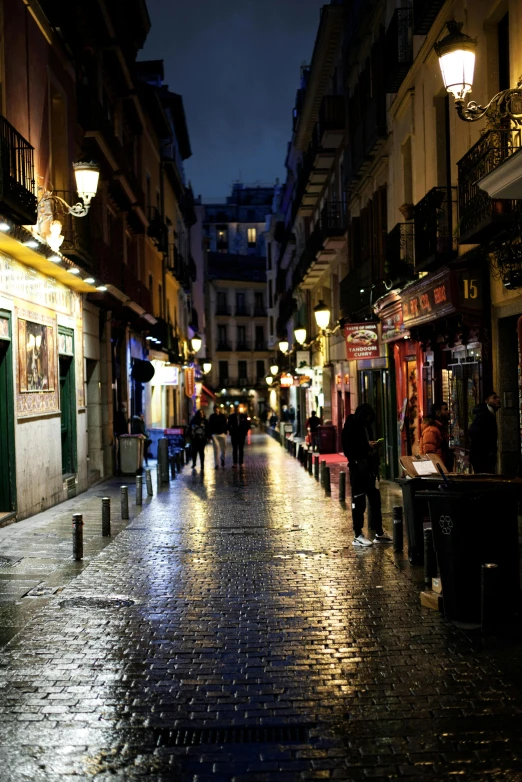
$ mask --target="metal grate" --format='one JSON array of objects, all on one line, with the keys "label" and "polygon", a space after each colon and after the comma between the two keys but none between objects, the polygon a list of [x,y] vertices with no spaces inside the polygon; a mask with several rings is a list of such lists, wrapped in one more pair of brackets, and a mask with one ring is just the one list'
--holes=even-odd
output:
[{"label": "metal grate", "polygon": [[60,600],[59,605],[62,608],[67,608],[71,607],[76,608],[89,608],[112,609],[117,609],[131,606],[135,603],[133,600],[121,598],[105,598],[83,597],[79,596]]},{"label": "metal grate", "polygon": [[224,726],[212,728],[198,728],[182,727],[175,729],[160,729],[154,732],[157,738],[157,746],[170,747],[230,744],[309,743],[309,730],[315,726],[311,724],[290,724],[288,725],[247,726]]},{"label": "metal grate", "polygon": [[76,482],[75,475],[71,477],[66,479],[64,484],[67,495],[67,499],[75,497],[77,492],[76,487]]}]

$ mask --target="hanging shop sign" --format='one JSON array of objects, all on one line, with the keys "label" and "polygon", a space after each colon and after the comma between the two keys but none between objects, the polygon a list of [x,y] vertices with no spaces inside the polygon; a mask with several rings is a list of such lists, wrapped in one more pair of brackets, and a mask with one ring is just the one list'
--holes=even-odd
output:
[{"label": "hanging shop sign", "polygon": [[445,269],[404,290],[401,295],[403,314],[403,320],[406,327],[415,326],[453,314],[458,311],[479,312],[483,306],[483,281],[481,272],[468,269],[454,270]]},{"label": "hanging shop sign", "polygon": [[362,323],[350,324],[345,325],[344,330],[347,360],[357,360],[378,357],[380,353],[380,349],[377,323],[366,322]]},{"label": "hanging shop sign", "polygon": [[283,387],[287,388],[293,386],[294,382],[294,377],[290,374],[286,373],[281,375],[280,382],[281,387]]},{"label": "hanging shop sign", "polygon": [[184,370],[184,379],[185,393],[187,397],[192,398],[194,394],[195,390],[195,377],[194,368],[190,367]]},{"label": "hanging shop sign", "polygon": [[307,388],[311,387],[312,383],[312,377],[305,375],[299,375],[298,382],[299,380],[299,386],[302,388]]},{"label": "hanging shop sign", "polygon": [[403,312],[401,302],[399,301],[394,303],[392,307],[388,308],[380,313],[381,323],[381,338],[383,343],[391,342],[405,337],[409,338],[409,333],[404,324]]},{"label": "hanging shop sign", "polygon": [[296,371],[310,367],[310,351],[306,350],[297,350],[296,353],[295,366],[296,364]]}]

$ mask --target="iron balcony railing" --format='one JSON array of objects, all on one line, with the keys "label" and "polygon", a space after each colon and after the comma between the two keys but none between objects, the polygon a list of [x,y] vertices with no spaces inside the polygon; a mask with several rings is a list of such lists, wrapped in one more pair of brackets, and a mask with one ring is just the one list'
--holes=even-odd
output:
[{"label": "iron balcony railing", "polygon": [[230,342],[226,341],[218,341],[217,346],[217,351],[224,352],[231,352],[232,348]]},{"label": "iron balcony railing", "polygon": [[389,233],[387,237],[387,250],[385,266],[385,274],[388,280],[395,282],[412,280],[414,277],[415,267],[414,244],[414,223],[409,222],[405,223],[398,223]]},{"label": "iron balcony railing", "polygon": [[522,131],[518,129],[505,128],[486,131],[475,144],[458,163],[459,243],[477,243],[486,238],[494,232],[498,225],[510,220],[518,206],[519,202],[514,200],[490,198],[485,190],[481,189],[477,183],[484,176],[494,170],[515,153],[520,153],[522,146]]},{"label": "iron balcony railing", "polygon": [[342,237],[347,231],[346,207],[343,201],[331,201],[326,203],[321,212],[320,224],[321,236],[323,242],[327,239],[333,237]]},{"label": "iron balcony railing", "polygon": [[266,309],[263,305],[263,307],[255,307],[254,310],[254,317],[266,317],[267,313]]},{"label": "iron balcony railing", "polygon": [[235,312],[235,316],[238,317],[249,317],[250,315],[250,309],[246,306],[236,306]]},{"label": "iron balcony railing", "polygon": [[415,271],[422,271],[429,267],[434,268],[450,260],[456,252],[456,242],[453,232],[456,215],[456,187],[434,187],[414,206],[415,258]]},{"label": "iron balcony railing", "polygon": [[37,199],[35,194],[34,149],[16,130],[5,118],[0,115],[0,209],[18,225],[35,225],[37,218]]},{"label": "iron balcony railing", "polygon": [[219,305],[219,303],[216,307],[216,313],[215,311],[216,316],[230,316],[230,308],[226,305]]},{"label": "iron balcony railing", "polygon": [[387,68],[385,77],[387,92],[394,93],[398,91],[413,62],[413,51],[412,8],[398,8],[394,12],[385,35],[385,47]]},{"label": "iron balcony railing", "polygon": [[444,4],[445,0],[413,0],[413,33],[417,35],[426,35],[430,30],[439,12]]}]

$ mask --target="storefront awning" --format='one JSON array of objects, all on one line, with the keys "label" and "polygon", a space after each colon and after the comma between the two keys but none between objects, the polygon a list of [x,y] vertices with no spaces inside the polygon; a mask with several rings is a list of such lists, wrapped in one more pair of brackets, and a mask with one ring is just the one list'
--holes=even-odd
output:
[{"label": "storefront awning", "polygon": [[209,398],[217,402],[218,400],[216,395],[209,389],[204,385],[202,384],[201,389],[202,387],[202,392],[206,394]]}]

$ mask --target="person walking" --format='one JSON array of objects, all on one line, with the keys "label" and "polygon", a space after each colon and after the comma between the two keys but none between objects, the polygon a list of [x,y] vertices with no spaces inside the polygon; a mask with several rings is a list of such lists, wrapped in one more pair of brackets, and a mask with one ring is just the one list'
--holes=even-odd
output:
[{"label": "person walking", "polygon": [[359,547],[367,547],[372,545],[372,541],[363,535],[364,517],[367,497],[370,508],[372,521],[375,526],[376,532],[373,543],[388,543],[392,541],[383,529],[380,491],[376,484],[379,477],[379,459],[377,451],[378,443],[374,438],[372,425],[375,419],[375,414],[371,405],[364,403],[357,407],[355,413],[347,416],[342,433],[343,451],[349,462],[349,471],[352,500],[352,517],[354,533],[353,545]]},{"label": "person walking", "polygon": [[226,450],[227,424],[227,418],[221,411],[221,409],[217,403],[214,407],[214,412],[209,416],[208,424],[209,434],[212,440],[214,453],[215,469],[219,469],[219,463],[221,463],[221,467],[225,468]]},{"label": "person walking", "polygon": [[148,465],[148,460],[149,456],[148,451],[149,447],[152,443],[152,439],[150,438],[146,428],[144,414],[142,413],[138,415],[134,415],[132,419],[131,432],[134,435],[142,435],[145,437],[143,454],[144,456],[145,464]]},{"label": "person walking", "polygon": [[200,461],[200,465],[202,472],[204,469],[204,455],[205,447],[209,438],[208,429],[208,423],[204,413],[201,409],[196,412],[190,424],[191,429],[192,447],[192,470],[196,469],[197,456],[199,455]]},{"label": "person walking", "polygon": [[484,402],[479,404],[473,409],[474,419],[469,428],[470,446],[470,462],[474,473],[496,473],[497,459],[497,448],[498,432],[496,414],[501,406],[500,398],[497,393],[493,391],[486,397]]},{"label": "person walking", "polygon": [[250,422],[246,415],[236,411],[229,416],[227,426],[231,438],[233,453],[233,468],[237,468],[239,460],[239,466],[243,468],[244,454],[244,445],[247,434],[250,429]]},{"label": "person walking", "polygon": [[322,424],[321,418],[318,417],[315,411],[312,411],[310,416],[306,422],[306,427],[310,434],[310,438],[312,449],[313,451],[317,450],[318,444],[318,427]]}]

